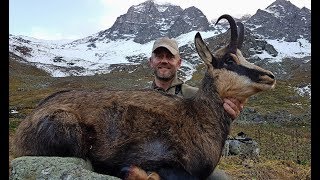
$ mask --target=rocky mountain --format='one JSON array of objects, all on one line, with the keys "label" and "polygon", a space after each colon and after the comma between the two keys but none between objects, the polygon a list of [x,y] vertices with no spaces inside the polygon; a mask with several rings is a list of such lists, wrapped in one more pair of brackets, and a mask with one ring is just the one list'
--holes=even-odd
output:
[{"label": "rocky mountain", "polygon": [[[129,39],[133,38],[134,42],[143,44],[162,36],[175,37],[193,31],[203,31],[214,30],[213,24],[215,22],[209,22],[205,15],[197,7],[190,7],[183,10],[182,8],[176,5],[168,4],[157,4],[151,0],[129,8],[126,14],[119,16],[111,28],[98,33],[98,36],[92,37],[88,41],[93,42],[107,38],[112,40],[121,39]],[[282,39],[286,41],[293,42],[300,38],[304,38],[311,42],[311,10],[304,8],[298,8],[289,1],[285,0],[276,0],[264,10],[258,9],[256,13],[251,17],[240,17],[239,20],[245,21],[248,27],[250,27],[254,33],[262,35],[266,38],[277,39]]]},{"label": "rocky mountain", "polygon": [[[41,40],[24,36],[9,35],[9,51],[31,63],[37,67],[45,70],[55,77],[64,76],[68,76],[91,75],[111,72],[117,66],[127,66],[141,64],[149,57],[153,42],[157,38],[163,36],[167,36],[176,38],[179,44],[183,60],[181,73],[186,80],[190,79],[195,71],[200,61],[193,44],[193,39],[196,32],[200,32],[203,38],[205,38],[211,49],[214,50],[226,44],[230,36],[226,34],[229,27],[226,21],[222,21],[216,26],[212,25],[215,21],[209,21],[203,13],[197,7],[191,7],[184,9],[176,5],[168,4],[158,4],[151,0],[149,0],[137,5],[131,6],[125,14],[119,16],[111,28],[99,32],[90,36],[67,43],[61,43]],[[264,10],[257,9],[257,13],[251,16],[247,15],[243,17],[233,17],[238,21],[242,21],[246,29],[245,41],[242,50],[243,54],[252,62],[263,60],[279,62],[286,57],[292,57],[301,58],[311,55],[311,10],[304,8],[300,9],[287,0],[277,0]]]},{"label": "rocky mountain", "polygon": [[157,4],[153,1],[149,0],[145,2],[138,5],[133,6],[129,8],[126,14],[119,16],[111,28],[100,32],[97,39],[95,39],[96,37],[89,39],[89,41],[94,42],[100,40],[104,38],[108,38],[112,40],[133,38],[134,42],[142,44],[146,43],[155,39],[162,36],[176,37],[194,30],[203,31],[209,30],[209,25],[208,20],[204,14],[196,7],[190,7],[183,10],[181,7],[175,5],[167,4],[161,5]]},{"label": "rocky mountain", "polygon": [[304,7],[300,9],[294,5],[290,1],[284,0],[276,0],[264,10],[258,9],[256,13],[249,19],[246,22],[247,27],[250,27],[253,32],[261,35],[265,38],[270,39],[276,39],[283,40],[289,42],[294,42],[298,39],[303,38],[311,42],[311,10]]}]

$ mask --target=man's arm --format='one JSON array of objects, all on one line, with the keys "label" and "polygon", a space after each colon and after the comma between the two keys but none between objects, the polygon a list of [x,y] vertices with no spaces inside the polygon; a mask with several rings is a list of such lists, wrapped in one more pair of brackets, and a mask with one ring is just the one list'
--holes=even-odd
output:
[{"label": "man's arm", "polygon": [[224,100],[224,104],[223,105],[224,109],[228,112],[232,120],[236,119],[240,114],[241,110],[242,111],[244,104],[242,104],[237,100],[233,98],[228,98],[230,99],[225,98]]}]

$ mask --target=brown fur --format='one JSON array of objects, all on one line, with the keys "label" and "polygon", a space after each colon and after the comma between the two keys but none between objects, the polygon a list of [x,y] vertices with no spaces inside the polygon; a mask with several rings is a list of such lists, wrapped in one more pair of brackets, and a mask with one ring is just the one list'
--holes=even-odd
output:
[{"label": "brown fur", "polygon": [[[154,164],[148,167],[149,163],[143,159],[153,159],[157,161],[168,161],[160,166],[172,165],[185,169],[190,173],[203,176],[201,170],[210,168],[210,173],[218,161],[223,143],[228,133],[229,119],[223,120],[226,122],[211,122],[211,119],[228,118],[221,107],[222,103],[218,98],[218,104],[209,104],[201,98],[192,100],[171,96],[166,96],[158,92],[151,91],[72,91],[63,93],[44,102],[18,127],[15,140],[15,148],[16,156],[24,156],[28,155],[35,156],[75,156],[84,158],[91,157],[92,163],[110,163],[119,166],[117,172],[122,166],[134,164],[146,170],[157,170]],[[76,153],[58,154],[50,151],[49,147],[58,149],[70,148],[69,146],[59,147],[54,143],[46,142],[44,138],[68,139],[73,136],[71,131],[76,131],[74,138],[78,147],[71,151]],[[55,135],[60,137],[46,137],[47,129],[40,129],[45,127],[43,119],[48,116],[52,116],[51,120],[62,124],[55,129]],[[107,169],[103,170],[99,167],[96,171],[117,176],[119,175]],[[129,152],[122,152],[125,148]],[[225,133],[220,133],[222,128]]]},{"label": "brown fur", "polygon": [[[166,95],[152,90],[128,91],[115,91],[99,90],[95,91],[81,90],[66,91],[49,96],[21,123],[17,130],[14,142],[16,156],[73,156],[88,159],[92,162],[95,171],[123,178],[150,179],[160,177],[164,179],[204,179],[208,177],[219,161],[223,146],[229,132],[231,121],[224,109],[221,97],[238,97],[243,101],[255,93],[272,88],[275,83],[272,73],[268,74],[269,78],[257,77],[264,80],[260,82],[253,82],[247,77],[226,69],[213,66],[214,62],[224,61],[223,59],[212,56],[199,34],[196,34],[195,43],[198,53],[208,68],[198,92],[195,97],[186,99],[171,95]],[[267,71],[248,63],[240,53],[232,56],[237,64],[243,64],[259,70],[262,74]],[[148,176],[138,168],[154,173],[152,176]],[[220,53],[226,51],[221,49]]]}]

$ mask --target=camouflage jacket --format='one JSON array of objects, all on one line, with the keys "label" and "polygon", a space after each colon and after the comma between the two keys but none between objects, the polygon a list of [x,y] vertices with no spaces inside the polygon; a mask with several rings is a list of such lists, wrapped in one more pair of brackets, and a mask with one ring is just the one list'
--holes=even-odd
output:
[{"label": "camouflage jacket", "polygon": [[163,89],[157,86],[156,85],[154,81],[153,82],[151,86],[151,88],[157,90],[165,92],[169,94],[175,94],[182,97],[187,98],[194,96],[195,94],[198,90],[198,88],[194,87],[191,86],[186,84],[181,80],[175,76],[175,78],[170,86],[166,91]]}]

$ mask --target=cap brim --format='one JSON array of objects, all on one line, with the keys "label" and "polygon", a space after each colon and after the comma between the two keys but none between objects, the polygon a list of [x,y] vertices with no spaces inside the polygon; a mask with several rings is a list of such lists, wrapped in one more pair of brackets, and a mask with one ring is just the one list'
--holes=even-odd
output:
[{"label": "cap brim", "polygon": [[161,44],[157,46],[153,51],[154,52],[157,48],[162,47],[164,47],[170,51],[173,55],[177,55],[178,53],[179,52],[170,46],[166,44]]}]

